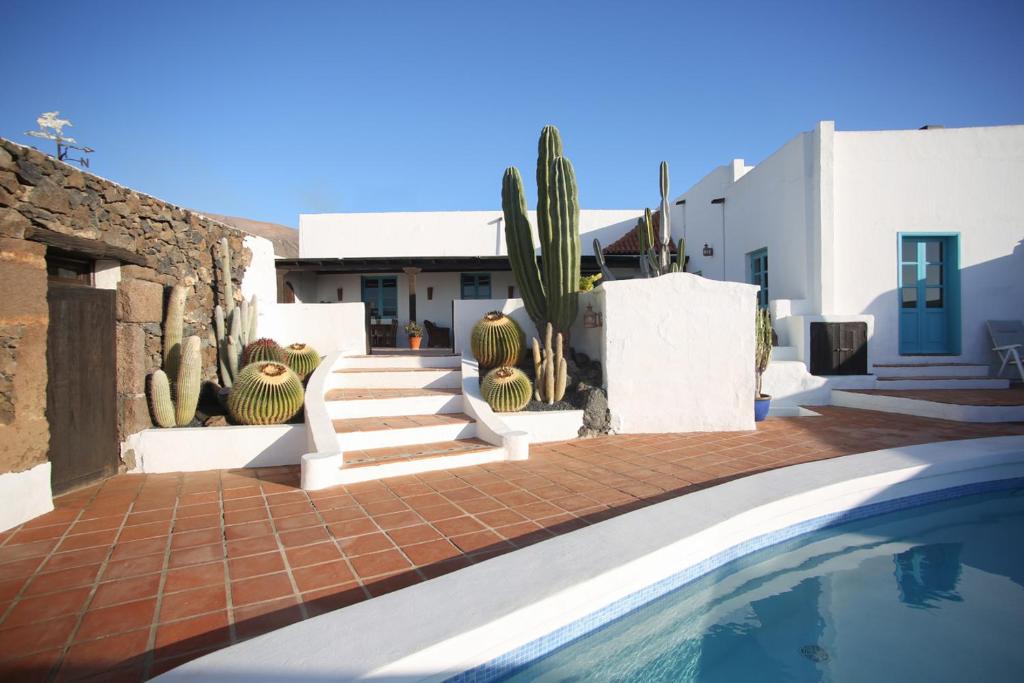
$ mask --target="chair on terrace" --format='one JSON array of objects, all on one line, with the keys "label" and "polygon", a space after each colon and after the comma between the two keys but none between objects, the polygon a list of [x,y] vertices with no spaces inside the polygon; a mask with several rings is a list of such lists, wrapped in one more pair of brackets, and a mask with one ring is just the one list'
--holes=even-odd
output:
[{"label": "chair on terrace", "polygon": [[1024,383],[1024,366],[1021,359],[1021,351],[1024,346],[1024,322],[1018,320],[1000,321],[987,321],[988,330],[993,344],[993,349],[999,356],[1002,364],[996,377],[1000,377],[1008,364],[1015,364],[1022,381]]},{"label": "chair on terrace", "polygon": [[427,348],[451,348],[451,339],[450,328],[445,327],[441,327],[428,320],[424,320],[424,324],[428,333]]}]

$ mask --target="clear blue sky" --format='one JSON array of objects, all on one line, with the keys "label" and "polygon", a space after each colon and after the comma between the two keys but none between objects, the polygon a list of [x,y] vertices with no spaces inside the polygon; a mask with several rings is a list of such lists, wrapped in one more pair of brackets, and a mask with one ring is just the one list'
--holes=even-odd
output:
[{"label": "clear blue sky", "polygon": [[579,178],[581,202],[585,208],[628,208],[657,205],[657,164],[663,158],[671,163],[674,195],[733,156],[757,162],[818,119],[835,119],[838,129],[915,128],[928,122],[955,126],[1024,123],[1024,1],[668,2],[298,2],[51,2],[3,0],[0,58],[6,81],[0,101],[0,134],[23,143],[39,112],[56,109],[75,124],[69,132],[94,148],[94,172],[184,206],[294,225],[301,212],[498,209],[503,167],[518,164],[532,187],[537,135],[546,122],[559,126]]}]

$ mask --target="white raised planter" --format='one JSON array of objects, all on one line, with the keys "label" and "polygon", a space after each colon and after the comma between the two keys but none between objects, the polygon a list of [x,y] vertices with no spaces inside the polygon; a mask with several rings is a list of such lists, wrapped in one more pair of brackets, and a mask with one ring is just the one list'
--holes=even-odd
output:
[{"label": "white raised planter", "polygon": [[535,443],[570,440],[578,437],[583,424],[584,410],[567,410],[565,411],[527,411],[501,414],[501,419],[511,430],[524,432],[529,434],[530,442]]},{"label": "white raised planter", "polygon": [[0,532],[5,531],[33,518],[53,510],[51,482],[51,463],[45,462],[24,471],[0,474]]},{"label": "white raised planter", "polygon": [[305,424],[288,424],[286,425],[203,427],[192,428],[148,429],[131,436],[121,449],[134,451],[135,463],[134,473],[162,473],[262,467],[299,464],[306,445]]}]

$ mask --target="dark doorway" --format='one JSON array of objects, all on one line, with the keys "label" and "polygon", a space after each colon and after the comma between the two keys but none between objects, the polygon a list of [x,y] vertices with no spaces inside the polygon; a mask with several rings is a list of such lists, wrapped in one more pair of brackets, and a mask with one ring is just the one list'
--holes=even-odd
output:
[{"label": "dark doorway", "polygon": [[48,290],[49,320],[47,347],[48,384],[46,413],[50,429],[49,459],[52,467],[52,486],[55,494],[115,474],[118,466],[115,317],[115,291],[99,289],[50,278]]},{"label": "dark doorway", "polygon": [[861,322],[821,323],[814,322],[810,323],[810,370],[812,375],[867,375],[867,323]]}]

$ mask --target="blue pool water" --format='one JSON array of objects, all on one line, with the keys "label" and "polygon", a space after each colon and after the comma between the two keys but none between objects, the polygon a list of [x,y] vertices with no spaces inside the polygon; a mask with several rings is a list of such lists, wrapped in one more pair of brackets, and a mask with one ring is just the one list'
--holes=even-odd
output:
[{"label": "blue pool water", "polygon": [[853,682],[1024,681],[1024,488],[963,497],[881,515],[812,533],[738,559],[528,665],[504,680],[519,681],[681,681],[720,682],[820,681]]}]

